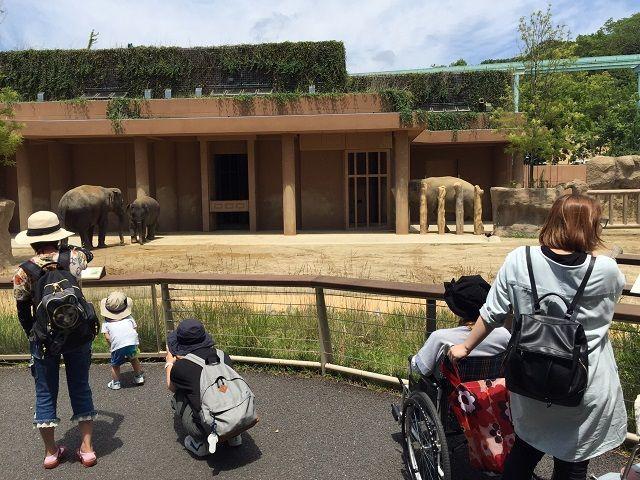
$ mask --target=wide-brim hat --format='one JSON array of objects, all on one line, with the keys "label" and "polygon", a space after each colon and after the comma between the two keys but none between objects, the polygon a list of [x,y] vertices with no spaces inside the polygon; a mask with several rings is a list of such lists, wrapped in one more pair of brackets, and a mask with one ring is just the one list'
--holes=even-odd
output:
[{"label": "wide-brim hat", "polygon": [[59,241],[74,235],[74,233],[66,230],[61,227],[59,219],[55,213],[48,211],[37,211],[29,216],[27,222],[27,230],[22,231],[16,235],[15,239],[16,243],[23,245],[27,245],[40,242],[50,242]]},{"label": "wide-brim hat", "polygon": [[213,347],[214,343],[213,338],[206,331],[203,325],[200,321],[193,319],[186,319],[181,321],[177,328],[173,331],[169,332],[167,336],[167,345],[170,352],[174,355],[184,356],[200,348]]},{"label": "wide-brim hat", "polygon": [[471,276],[463,276],[456,280],[444,283],[445,289],[444,299],[451,311],[456,315],[465,320],[474,321],[478,318],[480,309],[484,304],[491,287],[480,275],[473,275]]},{"label": "wide-brim hat", "polygon": [[123,292],[117,291],[111,293],[105,298],[101,299],[100,304],[100,308],[102,316],[113,320],[121,320],[131,315],[133,303],[131,298],[126,296]]}]

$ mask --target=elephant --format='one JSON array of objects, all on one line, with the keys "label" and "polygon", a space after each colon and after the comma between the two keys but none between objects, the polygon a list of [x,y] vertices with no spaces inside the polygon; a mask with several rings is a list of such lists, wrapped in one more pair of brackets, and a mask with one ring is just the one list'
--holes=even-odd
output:
[{"label": "elephant", "polygon": [[130,219],[131,239],[132,243],[137,242],[142,245],[148,240],[153,240],[155,236],[160,209],[160,205],[156,199],[145,195],[140,197],[126,207]]},{"label": "elephant", "polygon": [[93,248],[93,233],[96,225],[98,229],[98,248],[106,247],[105,239],[108,223],[108,212],[113,212],[117,215],[119,222],[118,231],[120,239],[120,245],[124,245],[123,231],[126,227],[126,217],[122,192],[117,188],[106,188],[101,186],[81,185],[66,192],[59,201],[58,210],[61,223],[68,229],[80,235],[83,248]]},{"label": "elephant", "polygon": [[461,183],[463,194],[464,216],[464,220],[473,220],[474,190],[474,185],[457,177],[449,176],[442,177],[430,177],[423,179],[419,179],[411,180],[409,186],[409,200],[410,210],[412,218],[418,218],[420,199],[420,192],[422,183],[425,182],[427,186],[427,195],[428,223],[435,224],[437,219],[438,193],[438,187],[442,186],[446,186],[445,210],[449,218],[455,215],[455,197],[454,184]]}]

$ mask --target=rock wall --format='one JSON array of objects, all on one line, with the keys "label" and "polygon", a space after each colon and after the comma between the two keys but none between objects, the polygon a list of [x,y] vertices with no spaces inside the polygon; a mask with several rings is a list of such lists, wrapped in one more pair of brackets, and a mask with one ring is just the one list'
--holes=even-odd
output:
[{"label": "rock wall", "polygon": [[635,189],[640,188],[640,155],[631,155],[618,157],[597,156],[589,160],[586,166],[586,181],[590,189]]},{"label": "rock wall", "polygon": [[12,218],[15,207],[15,203],[13,201],[5,199],[0,199],[0,268],[9,266],[14,263],[11,246],[11,238],[9,232],[9,224]]},{"label": "rock wall", "polygon": [[554,201],[563,194],[563,188],[517,188],[491,187],[491,198],[493,213],[494,235],[503,236],[535,236],[543,224]]}]

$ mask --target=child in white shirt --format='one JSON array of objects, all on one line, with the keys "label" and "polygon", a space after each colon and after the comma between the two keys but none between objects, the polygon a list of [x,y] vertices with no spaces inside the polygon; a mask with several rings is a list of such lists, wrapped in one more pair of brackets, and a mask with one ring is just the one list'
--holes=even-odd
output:
[{"label": "child in white shirt", "polygon": [[126,362],[130,362],[134,371],[134,383],[140,385],[144,383],[144,373],[138,357],[139,338],[137,333],[135,320],[131,317],[132,299],[126,296],[123,292],[117,291],[111,293],[105,298],[101,300],[101,313],[105,320],[101,330],[110,346],[112,379],[107,386],[113,390],[121,389],[120,376],[120,366]]}]

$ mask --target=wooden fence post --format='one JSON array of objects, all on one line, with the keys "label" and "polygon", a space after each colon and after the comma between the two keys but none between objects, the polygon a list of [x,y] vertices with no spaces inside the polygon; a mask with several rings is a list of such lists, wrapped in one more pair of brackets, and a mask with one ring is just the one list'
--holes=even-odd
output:
[{"label": "wooden fence post", "polygon": [[480,235],[484,234],[484,226],[482,220],[482,196],[484,192],[477,184],[474,188],[474,235]]},{"label": "wooden fence post", "polygon": [[[161,352],[160,329],[159,319],[159,315],[157,301],[157,296],[156,285],[154,284],[150,286],[151,291],[152,311],[156,340],[157,352]],[[166,337],[166,330],[165,332],[165,339]]]},{"label": "wooden fence post", "polygon": [[441,185],[438,189],[438,203],[437,216],[438,234],[443,235],[446,229],[445,208],[446,187]]},{"label": "wooden fence post", "polygon": [[461,183],[454,183],[455,197],[455,207],[456,229],[456,234],[460,235],[464,234],[464,192]]},{"label": "wooden fence post", "polygon": [[432,299],[426,299],[426,313],[425,336],[425,341],[431,333],[435,332],[437,328],[436,319],[436,301]]},{"label": "wooden fence post", "polygon": [[325,365],[328,363],[332,363],[332,352],[331,333],[329,328],[326,304],[323,288],[315,288],[316,304],[319,337],[321,364],[321,368],[322,374],[325,374]]},{"label": "wooden fence post", "polygon": [[167,283],[161,283],[161,295],[164,315],[165,325],[165,331],[168,332],[174,330],[174,321],[170,293]]},{"label": "wooden fence post", "polygon": [[420,187],[420,234],[424,234],[428,233],[428,211],[427,190],[427,186],[421,182]]}]

